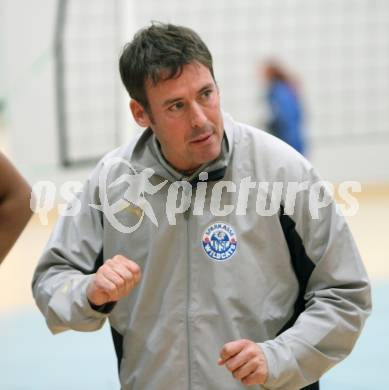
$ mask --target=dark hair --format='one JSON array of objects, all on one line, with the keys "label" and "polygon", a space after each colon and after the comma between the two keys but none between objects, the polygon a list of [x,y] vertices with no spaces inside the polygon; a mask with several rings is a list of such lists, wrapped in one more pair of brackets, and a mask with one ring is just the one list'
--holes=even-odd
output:
[{"label": "dark hair", "polygon": [[298,94],[298,83],[297,79],[287,72],[281,64],[277,60],[271,59],[265,63],[265,69],[267,76],[271,82],[280,81],[284,82],[288,85]]},{"label": "dark hair", "polygon": [[208,68],[214,78],[212,57],[210,51],[197,33],[186,27],[169,24],[165,24],[157,22],[153,22],[150,27],[144,28],[138,31],[131,42],[127,43],[124,47],[120,58],[119,65],[120,73],[122,81],[131,98],[135,99],[147,110],[149,107],[145,87],[146,80],[150,79],[155,86],[159,81],[181,76],[180,75],[184,65],[197,62]]}]

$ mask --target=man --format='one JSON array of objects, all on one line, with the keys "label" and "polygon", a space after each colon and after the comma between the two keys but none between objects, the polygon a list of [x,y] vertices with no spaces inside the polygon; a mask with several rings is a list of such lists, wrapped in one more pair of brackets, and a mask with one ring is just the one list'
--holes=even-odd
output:
[{"label": "man", "polygon": [[[310,217],[309,191],[299,191],[293,208],[282,191],[275,213],[259,206],[269,198],[262,196],[265,183],[315,183],[319,180],[309,163],[289,146],[266,133],[238,123],[221,113],[219,91],[215,81],[210,53],[198,35],[189,29],[169,24],[155,24],[137,33],[132,42],[126,45],[120,60],[121,77],[131,97],[130,108],[137,123],[147,129],[132,143],[110,153],[99,163],[76,202],[82,207],[80,213],[74,217],[64,217],[59,221],[36,270],[33,281],[34,296],[53,334],[69,329],[88,331],[99,329],[109,319],[117,355],[122,389],[242,389],[249,385],[267,389],[299,389],[316,381],[327,370],[351,351],[370,309],[370,296],[368,280],[354,243],[343,219],[336,214],[336,205],[332,202],[319,210],[319,219]],[[136,204],[124,201],[123,196],[129,192],[124,183],[140,183],[132,177],[144,172],[145,183],[131,193],[138,194]],[[155,218],[146,218],[141,202],[152,207]]]},{"label": "man", "polygon": [[29,185],[7,158],[0,151],[0,263],[2,262],[18,238],[31,216],[30,201],[31,189]]}]

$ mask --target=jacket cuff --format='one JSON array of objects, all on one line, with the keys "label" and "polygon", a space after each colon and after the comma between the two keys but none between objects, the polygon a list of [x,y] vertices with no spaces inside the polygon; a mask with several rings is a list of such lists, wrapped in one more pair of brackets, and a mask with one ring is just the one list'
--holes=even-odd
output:
[{"label": "jacket cuff", "polygon": [[[267,390],[274,390],[278,389],[287,390],[297,390],[301,388],[296,383],[292,383],[295,381],[294,374],[298,367],[296,367],[296,361],[290,351],[281,351],[282,347],[274,340],[270,340],[265,342],[257,344],[263,352],[267,361],[268,373],[267,379],[263,386]],[[280,353],[284,354],[283,358],[280,358]]]},{"label": "jacket cuff", "polygon": [[96,305],[94,304],[87,298],[89,305],[93,310],[99,313],[108,314],[112,311],[116,304],[116,302],[109,302],[105,304],[101,305]]},{"label": "jacket cuff", "polygon": [[274,389],[276,384],[276,378],[274,375],[275,368],[276,364],[273,354],[270,350],[270,348],[265,344],[267,343],[257,343],[257,344],[261,349],[266,359],[268,372],[267,373],[267,377],[266,381],[263,385],[264,389],[269,390]]},{"label": "jacket cuff", "polygon": [[90,281],[94,276],[93,274],[91,275],[87,275],[84,279],[81,291],[82,306],[84,309],[86,315],[91,317],[100,318],[106,317],[109,313],[110,314],[117,302],[109,302],[105,304],[101,305],[96,305],[89,301],[87,294],[87,289],[89,285]]}]

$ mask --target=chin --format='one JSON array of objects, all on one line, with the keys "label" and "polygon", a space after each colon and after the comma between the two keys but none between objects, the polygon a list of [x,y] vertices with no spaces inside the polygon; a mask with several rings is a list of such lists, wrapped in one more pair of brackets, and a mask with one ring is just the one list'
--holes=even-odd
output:
[{"label": "chin", "polygon": [[219,146],[212,148],[212,150],[208,151],[203,157],[201,165],[202,164],[208,163],[218,158],[221,152],[221,147]]}]

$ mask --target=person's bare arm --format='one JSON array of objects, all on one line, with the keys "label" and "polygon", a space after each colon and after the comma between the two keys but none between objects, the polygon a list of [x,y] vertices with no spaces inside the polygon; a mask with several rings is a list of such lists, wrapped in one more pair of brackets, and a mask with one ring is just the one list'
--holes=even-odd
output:
[{"label": "person's bare arm", "polygon": [[17,239],[27,223],[32,213],[30,206],[31,189],[29,185],[7,158],[0,152],[0,263],[1,263]]}]

